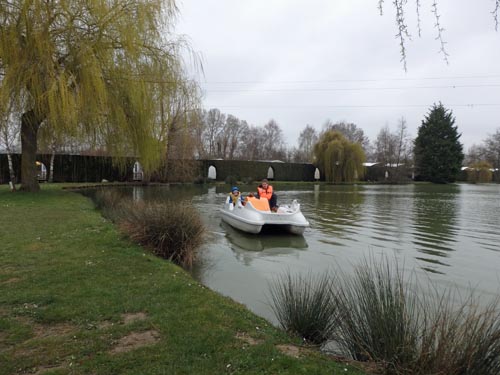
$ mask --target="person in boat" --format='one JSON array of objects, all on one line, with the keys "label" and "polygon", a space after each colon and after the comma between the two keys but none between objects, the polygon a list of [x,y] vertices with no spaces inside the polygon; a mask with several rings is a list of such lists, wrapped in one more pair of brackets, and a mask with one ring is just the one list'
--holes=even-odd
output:
[{"label": "person in boat", "polygon": [[270,207],[273,212],[276,212],[278,208],[277,201],[277,197],[273,190],[273,187],[269,184],[267,179],[263,179],[260,184],[257,188],[257,198],[264,198],[268,199]]},{"label": "person in boat", "polygon": [[229,194],[229,203],[233,203],[235,206],[239,203],[241,203],[243,205],[245,205],[245,201],[242,196],[237,186],[233,186],[231,189],[231,191]]}]

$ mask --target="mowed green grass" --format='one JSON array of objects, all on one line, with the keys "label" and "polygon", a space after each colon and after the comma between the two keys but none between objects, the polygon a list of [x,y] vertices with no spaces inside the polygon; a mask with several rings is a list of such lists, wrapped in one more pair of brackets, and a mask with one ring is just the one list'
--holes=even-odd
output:
[{"label": "mowed green grass", "polygon": [[[41,374],[361,374],[353,368],[335,362],[314,350],[295,349],[300,343],[233,301],[205,288],[179,267],[149,254],[123,237],[111,223],[103,218],[88,199],[78,194],[62,190],[59,185],[43,185],[40,194],[12,193],[3,185],[0,190],[0,374],[32,373]],[[280,345],[294,345],[291,355],[282,353]]]}]

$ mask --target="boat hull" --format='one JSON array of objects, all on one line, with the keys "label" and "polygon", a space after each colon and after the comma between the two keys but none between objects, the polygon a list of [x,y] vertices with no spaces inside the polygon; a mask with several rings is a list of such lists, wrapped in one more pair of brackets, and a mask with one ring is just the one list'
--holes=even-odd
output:
[{"label": "boat hull", "polygon": [[282,207],[277,213],[269,211],[261,211],[254,208],[250,201],[244,206],[240,205],[234,206],[230,203],[226,202],[224,206],[221,210],[221,217],[223,221],[235,228],[248,233],[259,234],[264,227],[271,230],[286,231],[293,234],[302,235],[309,224],[303,215],[300,210],[300,205],[294,201],[291,207]]},{"label": "boat hull", "polygon": [[235,228],[245,232],[250,233],[256,234],[260,233],[264,224],[248,222],[242,220],[234,215],[232,215],[224,210],[221,210],[221,216],[223,221]]}]

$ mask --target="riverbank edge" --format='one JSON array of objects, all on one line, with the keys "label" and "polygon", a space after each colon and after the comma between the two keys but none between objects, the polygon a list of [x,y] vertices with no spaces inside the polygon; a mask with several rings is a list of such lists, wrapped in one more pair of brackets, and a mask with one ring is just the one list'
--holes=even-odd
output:
[{"label": "riverbank edge", "polygon": [[0,253],[0,363],[0,374],[23,373],[103,373],[195,373],[199,374],[232,373],[363,373],[344,364],[339,364],[314,349],[301,346],[299,341],[290,337],[241,305],[200,285],[186,272],[171,263],[155,257],[123,238],[112,224],[104,219],[87,198],[64,189],[78,184],[44,184],[39,194],[11,193],[6,186],[0,187],[0,228],[3,249]]}]

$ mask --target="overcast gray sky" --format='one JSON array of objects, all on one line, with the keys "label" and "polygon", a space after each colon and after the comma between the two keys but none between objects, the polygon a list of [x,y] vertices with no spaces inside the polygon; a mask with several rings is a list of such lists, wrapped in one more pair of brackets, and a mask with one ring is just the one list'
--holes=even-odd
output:
[{"label": "overcast gray sky", "polygon": [[216,107],[260,127],[273,117],[283,130],[288,144],[294,146],[300,131],[309,123],[319,131],[326,120],[354,122],[373,141],[382,127],[386,125],[395,130],[401,116],[406,118],[411,136],[416,137],[418,127],[431,105],[439,101],[452,110],[466,150],[500,128],[500,31],[496,32],[492,12],[495,6],[495,0],[437,0],[449,64],[439,55],[440,43],[436,39],[435,17],[432,12],[432,0],[421,0],[420,14],[422,34],[419,39],[414,0],[409,0],[406,9],[411,40],[407,45],[407,72],[403,70],[392,1],[385,1],[384,14],[380,16],[377,0],[179,0],[181,14],[176,32],[187,35],[194,51],[200,55],[204,72],[195,74],[204,92],[203,102],[206,109]]}]

